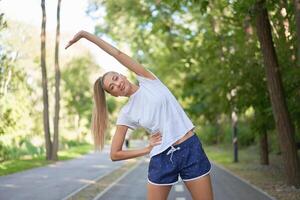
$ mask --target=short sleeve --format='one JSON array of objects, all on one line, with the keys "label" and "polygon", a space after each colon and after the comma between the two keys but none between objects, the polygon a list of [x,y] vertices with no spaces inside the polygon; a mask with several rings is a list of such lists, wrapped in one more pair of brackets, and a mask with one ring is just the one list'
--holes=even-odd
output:
[{"label": "short sleeve", "polygon": [[130,117],[122,112],[120,112],[118,117],[117,120],[116,125],[123,125],[127,126],[132,129],[134,130],[137,129],[138,125],[137,127],[136,123],[133,122]]},{"label": "short sleeve", "polygon": [[148,84],[160,82],[159,78],[154,74],[150,71],[148,70],[156,79],[151,79],[138,75],[136,77],[140,84],[141,83],[148,83]]}]

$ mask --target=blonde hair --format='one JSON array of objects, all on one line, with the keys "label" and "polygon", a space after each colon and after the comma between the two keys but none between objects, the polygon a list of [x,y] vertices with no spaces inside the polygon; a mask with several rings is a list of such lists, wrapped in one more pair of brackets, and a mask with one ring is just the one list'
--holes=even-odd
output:
[{"label": "blonde hair", "polygon": [[105,95],[105,91],[103,87],[103,80],[105,76],[108,72],[101,77],[100,77],[95,81],[93,91],[94,89],[94,105],[92,117],[92,128],[91,126],[94,142],[95,151],[96,150],[101,150],[104,148],[105,140],[105,132],[107,128],[108,116],[106,101]]}]

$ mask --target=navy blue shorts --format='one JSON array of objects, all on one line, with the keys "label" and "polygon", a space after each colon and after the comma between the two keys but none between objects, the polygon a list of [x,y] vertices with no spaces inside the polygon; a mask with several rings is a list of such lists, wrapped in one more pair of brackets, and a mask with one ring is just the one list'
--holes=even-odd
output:
[{"label": "navy blue shorts", "polygon": [[202,147],[200,139],[195,134],[180,144],[171,146],[163,152],[152,157],[149,164],[148,173],[148,182],[152,184],[159,185],[172,185],[177,183],[179,175],[183,181],[188,181],[196,179],[202,177],[210,173],[211,168],[211,164],[206,155]]}]

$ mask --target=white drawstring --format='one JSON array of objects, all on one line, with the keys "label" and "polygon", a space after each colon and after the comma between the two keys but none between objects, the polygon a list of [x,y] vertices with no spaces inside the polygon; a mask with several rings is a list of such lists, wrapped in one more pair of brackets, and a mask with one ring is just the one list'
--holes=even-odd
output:
[{"label": "white drawstring", "polygon": [[166,155],[169,155],[171,153],[170,160],[173,164],[172,157],[174,152],[181,149],[180,148],[180,147],[175,148],[174,146],[171,146],[171,148],[167,153]]}]

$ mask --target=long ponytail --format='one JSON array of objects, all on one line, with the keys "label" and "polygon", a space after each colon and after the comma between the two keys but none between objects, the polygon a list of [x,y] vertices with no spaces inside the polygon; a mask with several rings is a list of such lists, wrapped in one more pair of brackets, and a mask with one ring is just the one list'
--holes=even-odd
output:
[{"label": "long ponytail", "polygon": [[107,128],[107,124],[108,118],[106,101],[104,88],[103,87],[103,79],[106,74],[105,74],[101,77],[100,77],[95,81],[94,86],[94,105],[92,117],[92,131],[94,142],[95,151],[96,150],[101,150],[104,148],[105,140],[105,132]]}]

